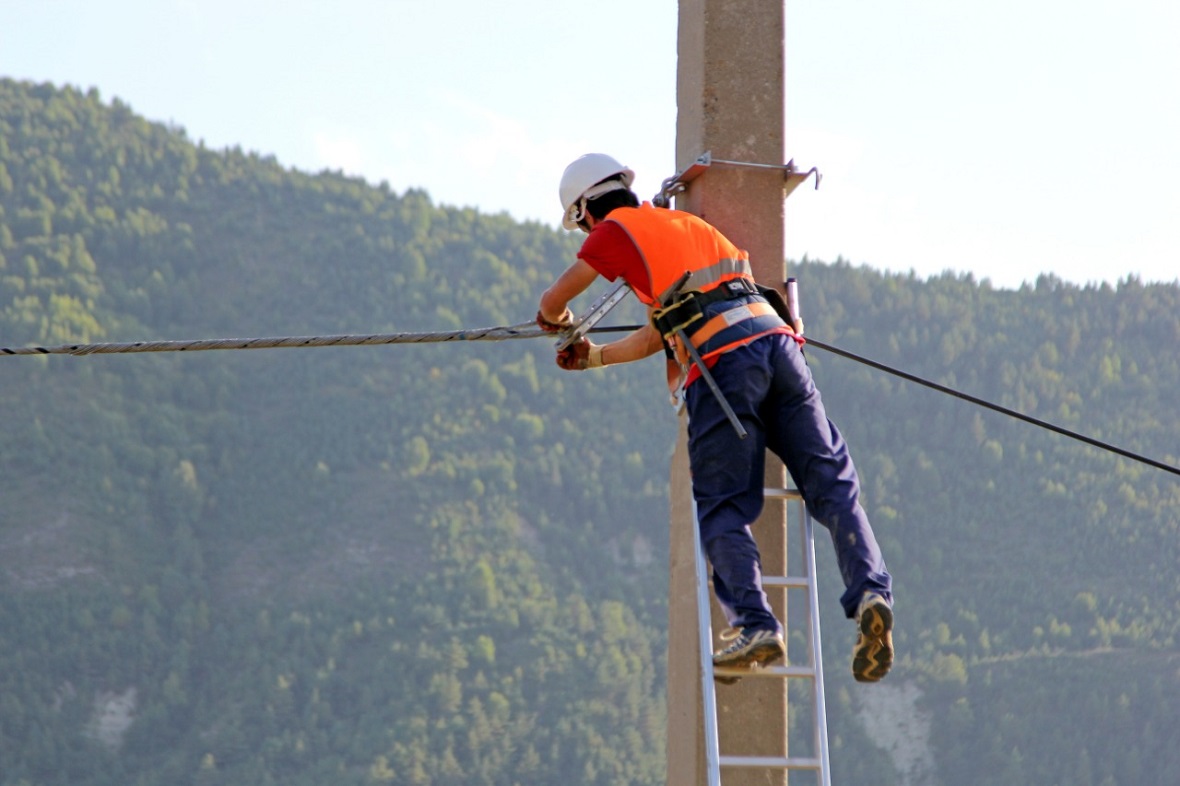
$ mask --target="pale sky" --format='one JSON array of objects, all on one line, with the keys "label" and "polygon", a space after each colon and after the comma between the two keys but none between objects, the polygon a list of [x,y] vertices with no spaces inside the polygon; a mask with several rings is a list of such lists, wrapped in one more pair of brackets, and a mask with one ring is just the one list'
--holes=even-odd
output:
[{"label": "pale sky", "polygon": [[[787,203],[787,254],[930,276],[951,269],[1008,288],[1047,272],[1071,282],[1180,279],[1180,45],[1180,4],[1172,0],[892,0],[795,0],[787,5],[787,157],[824,173],[821,189],[799,188]],[[174,123],[213,149],[236,145],[305,172],[338,169],[396,189],[423,188],[435,202],[559,225],[557,182],[566,163],[584,152],[608,152],[637,171],[636,191],[648,199],[674,170],[677,0],[497,0],[337,0],[333,2],[223,0],[0,0],[0,76],[98,89],[107,103],[116,96],[149,120]]]}]

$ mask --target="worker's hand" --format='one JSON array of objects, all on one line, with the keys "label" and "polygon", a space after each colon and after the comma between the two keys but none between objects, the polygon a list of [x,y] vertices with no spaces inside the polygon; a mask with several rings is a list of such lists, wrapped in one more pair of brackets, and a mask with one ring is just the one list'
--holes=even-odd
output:
[{"label": "worker's hand", "polygon": [[546,332],[551,333],[559,333],[572,327],[574,317],[570,309],[566,308],[560,318],[556,321],[550,321],[545,318],[540,310],[537,312],[536,321],[537,325]]},{"label": "worker's hand", "polygon": [[577,371],[603,366],[602,353],[602,346],[594,344],[584,337],[557,353],[556,361],[558,366],[564,369]]}]

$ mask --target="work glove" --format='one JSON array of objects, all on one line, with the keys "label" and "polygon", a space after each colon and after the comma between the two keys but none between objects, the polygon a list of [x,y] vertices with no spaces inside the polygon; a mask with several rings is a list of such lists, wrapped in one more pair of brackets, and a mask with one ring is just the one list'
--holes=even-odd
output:
[{"label": "work glove", "polygon": [[602,346],[594,344],[584,337],[557,353],[556,360],[558,366],[566,370],[577,371],[604,366],[602,359]]},{"label": "work glove", "polygon": [[541,329],[548,333],[559,333],[572,327],[573,321],[573,313],[567,308],[556,323],[545,319],[540,310],[537,312],[536,323]]}]

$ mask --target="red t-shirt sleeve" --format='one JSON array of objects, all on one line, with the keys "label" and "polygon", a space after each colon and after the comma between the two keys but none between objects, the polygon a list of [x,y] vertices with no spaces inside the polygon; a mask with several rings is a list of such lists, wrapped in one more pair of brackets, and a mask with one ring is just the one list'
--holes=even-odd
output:
[{"label": "red t-shirt sleeve", "polygon": [[621,276],[634,290],[650,297],[650,278],[640,253],[626,230],[615,221],[606,220],[596,224],[587,237],[577,255],[603,277],[612,282]]}]

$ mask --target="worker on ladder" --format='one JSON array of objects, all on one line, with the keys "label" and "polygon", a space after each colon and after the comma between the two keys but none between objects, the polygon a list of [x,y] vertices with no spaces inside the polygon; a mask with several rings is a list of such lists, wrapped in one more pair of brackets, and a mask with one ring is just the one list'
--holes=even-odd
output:
[{"label": "worker on ladder", "polygon": [[685,370],[680,382],[688,412],[689,456],[702,545],[713,570],[714,593],[729,623],[726,646],[714,653],[714,666],[749,669],[785,658],[783,627],[773,613],[762,586],[760,554],[750,528],[762,510],[765,451],[768,447],[783,460],[813,517],[829,530],[846,590],[840,600],[846,615],[859,625],[851,666],[856,680],[873,683],[887,674],[893,662],[891,578],[864,510],[859,503],[859,480],[844,439],[828,417],[780,299],[755,284],[748,256],[708,223],[690,213],[642,204],[631,189],[634,172],[605,154],[586,154],[566,167],[559,187],[565,229],[581,229],[587,236],[574,263],[541,295],[537,324],[553,333],[569,329],[574,318],[567,305],[601,275],[612,282],[621,276],[649,309],[652,321],[619,340],[600,346],[583,337],[558,353],[557,364],[565,370],[579,370],[635,361],[665,350]]}]

